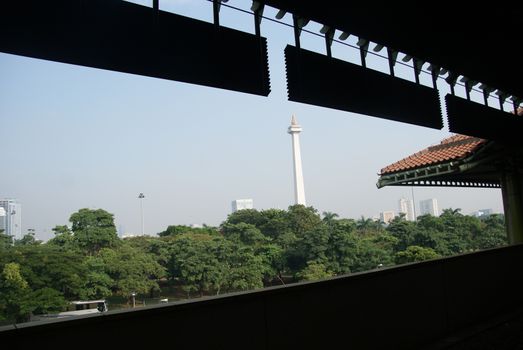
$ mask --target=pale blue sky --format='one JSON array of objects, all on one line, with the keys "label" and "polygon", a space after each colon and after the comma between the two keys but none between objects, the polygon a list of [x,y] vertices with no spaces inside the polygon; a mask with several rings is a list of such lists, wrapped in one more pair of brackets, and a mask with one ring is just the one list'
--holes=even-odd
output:
[{"label": "pale blue sky", "polygon": [[[84,207],[105,209],[115,214],[116,225],[131,233],[140,233],[140,205],[137,195],[144,192],[145,232],[152,234],[162,231],[169,224],[220,224],[230,212],[231,200],[238,198],[253,198],[256,209],[285,208],[293,202],[291,140],[286,131],[293,113],[303,128],[301,140],[307,202],[321,211],[333,211],[344,217],[373,216],[384,210],[397,210],[399,197],[412,195],[409,187],[376,189],[377,173],[383,167],[451,135],[445,129],[441,131],[287,101],[283,49],[287,43],[293,43],[293,29],[264,20],[261,33],[268,38],[272,92],[268,98],[170,81],[51,62],[0,53],[0,138],[2,146],[2,168],[0,172],[0,197],[19,198],[23,209],[23,231],[34,227],[40,240],[52,237],[51,228],[58,224],[67,224],[70,214]],[[502,211],[501,192],[496,189],[467,189],[417,188],[415,192],[416,201],[436,197],[441,208],[462,208],[464,213],[486,208]],[[212,4],[202,0],[160,1],[161,8],[208,21],[212,20]],[[223,7],[221,24],[253,33],[251,16]],[[359,52],[335,43],[333,56],[359,63]],[[323,40],[303,33],[302,47],[324,53]],[[369,57],[370,67],[386,70],[388,66],[383,59]],[[413,79],[410,69],[398,67],[398,75]],[[248,2],[238,0],[227,3],[248,9]],[[311,23],[305,28],[318,32],[321,25]],[[267,7],[265,14],[274,18],[275,10]],[[428,76],[423,78],[424,84],[431,84]]]}]

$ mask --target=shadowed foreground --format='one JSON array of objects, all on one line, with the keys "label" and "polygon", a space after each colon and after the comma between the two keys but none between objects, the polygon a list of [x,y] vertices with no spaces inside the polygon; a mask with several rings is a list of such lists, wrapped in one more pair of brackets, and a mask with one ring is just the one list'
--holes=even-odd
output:
[{"label": "shadowed foreground", "polygon": [[[15,344],[21,348],[31,346],[61,348],[87,340],[107,346],[151,348],[166,344],[174,348],[209,349],[249,349],[334,348],[337,344],[356,349],[412,349],[517,348],[517,344],[521,344],[522,316],[517,312],[522,306],[519,286],[523,285],[523,245],[514,245],[470,254],[389,268],[316,282],[299,284],[151,307],[133,311],[119,311],[67,321],[60,321],[25,324],[0,328],[1,342]],[[488,341],[500,338],[496,346],[488,347]],[[498,344],[506,339],[507,347]]]}]

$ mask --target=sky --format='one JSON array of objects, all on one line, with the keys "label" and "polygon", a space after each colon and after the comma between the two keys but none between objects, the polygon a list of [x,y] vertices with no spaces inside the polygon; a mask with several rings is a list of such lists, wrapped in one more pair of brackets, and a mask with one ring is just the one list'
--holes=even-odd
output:
[{"label": "sky", "polygon": [[[262,35],[268,38],[271,95],[264,97],[189,84],[77,66],[0,53],[0,137],[2,159],[0,173],[0,198],[17,198],[22,204],[22,230],[34,229],[39,240],[53,238],[53,226],[67,224],[71,214],[82,208],[102,208],[114,214],[116,226],[120,233],[141,233],[141,213],[139,193],[144,193],[143,210],[145,234],[155,234],[174,224],[186,225],[197,224],[219,225],[231,211],[231,200],[252,197],[255,209],[286,208],[294,201],[291,138],[286,131],[293,113],[304,130],[300,136],[307,205],[312,205],[321,212],[330,211],[349,218],[372,217],[387,209],[397,211],[400,197],[412,197],[411,187],[376,188],[379,169],[452,135],[447,128],[436,130],[320,107],[287,101],[283,49],[294,41],[292,28],[265,20],[262,24]],[[436,198],[440,208],[461,208],[464,215],[486,207],[502,213],[501,191],[497,189],[468,189],[428,187],[413,189],[416,206],[424,199]],[[160,9],[212,22],[212,3],[200,0],[160,0]],[[252,33],[254,28],[252,16],[222,6],[220,24]],[[359,64],[359,51],[334,42],[332,49],[334,57]],[[301,40],[302,48],[325,53],[323,39],[303,32]],[[369,55],[367,63],[370,68],[388,72],[387,60]],[[409,80],[415,79],[411,68],[397,66],[396,75]],[[237,0],[226,4],[247,9],[249,1]],[[322,25],[311,22],[305,28],[318,33]],[[263,15],[273,18],[277,11],[267,7]],[[422,74],[422,83],[431,86],[430,76]],[[447,92],[445,84],[441,83],[441,97]],[[132,1],[149,6],[150,1]],[[288,14],[282,20],[288,23],[292,20]],[[347,42],[354,44],[357,38],[349,37]],[[482,100],[480,94],[473,94],[473,99]]]}]

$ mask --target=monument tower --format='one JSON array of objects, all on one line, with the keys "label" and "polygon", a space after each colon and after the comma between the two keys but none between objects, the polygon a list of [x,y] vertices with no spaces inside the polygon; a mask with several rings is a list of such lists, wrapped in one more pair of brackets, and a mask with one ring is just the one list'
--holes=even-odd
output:
[{"label": "monument tower", "polygon": [[291,134],[292,139],[293,157],[294,182],[295,204],[299,204],[306,205],[304,185],[301,156],[299,138],[299,134],[302,130],[301,126],[297,122],[295,116],[293,115],[291,120],[291,124],[288,129],[288,133]]}]

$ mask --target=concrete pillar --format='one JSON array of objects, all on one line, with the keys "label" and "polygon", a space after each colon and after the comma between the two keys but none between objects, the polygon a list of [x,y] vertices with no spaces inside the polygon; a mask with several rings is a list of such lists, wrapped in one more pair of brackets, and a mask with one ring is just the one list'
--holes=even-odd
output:
[{"label": "concrete pillar", "polygon": [[502,174],[501,181],[503,202],[505,217],[505,221],[508,238],[510,244],[523,243],[523,180],[522,175],[514,165],[510,169],[506,169]]}]

